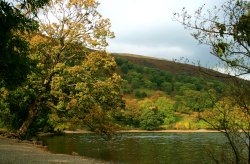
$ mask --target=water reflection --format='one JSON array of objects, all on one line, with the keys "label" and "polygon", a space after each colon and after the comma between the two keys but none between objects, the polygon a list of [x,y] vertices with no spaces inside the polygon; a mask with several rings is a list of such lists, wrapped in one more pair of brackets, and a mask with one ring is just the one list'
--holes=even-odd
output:
[{"label": "water reflection", "polygon": [[173,164],[182,163],[215,163],[207,155],[205,151],[206,148],[212,149],[216,155],[220,153],[220,145],[225,142],[224,136],[219,133],[126,133],[119,135],[116,140],[106,141],[100,137],[94,134],[71,134],[63,136],[48,136],[43,138],[44,142],[48,145],[50,152],[59,153],[71,154],[75,152],[81,155],[104,160],[111,161],[118,163],[127,163],[131,164],[146,163],[169,163]]}]

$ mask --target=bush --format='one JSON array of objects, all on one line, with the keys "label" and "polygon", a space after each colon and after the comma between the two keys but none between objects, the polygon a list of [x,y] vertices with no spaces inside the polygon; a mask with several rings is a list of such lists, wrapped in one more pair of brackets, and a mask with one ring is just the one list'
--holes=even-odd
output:
[{"label": "bush", "polygon": [[161,113],[161,111],[160,113],[156,107],[156,109],[152,108],[150,109],[148,109],[143,111],[141,116],[140,119],[140,126],[142,129],[149,130],[154,130],[159,129],[159,127],[163,122],[164,121],[163,118],[164,118]]},{"label": "bush", "polygon": [[164,118],[164,125],[168,125],[172,123],[176,122],[176,119],[173,114],[170,114]]}]

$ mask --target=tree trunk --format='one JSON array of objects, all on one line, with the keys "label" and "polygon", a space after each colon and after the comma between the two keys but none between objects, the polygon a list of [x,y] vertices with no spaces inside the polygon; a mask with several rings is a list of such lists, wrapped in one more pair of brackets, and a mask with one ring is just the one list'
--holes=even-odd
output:
[{"label": "tree trunk", "polygon": [[28,110],[29,110],[28,115],[26,119],[23,123],[22,125],[17,132],[17,136],[20,137],[22,137],[27,131],[29,127],[33,121],[36,116],[37,116],[38,112],[38,108],[41,104],[41,98],[36,98],[35,102],[30,106]]}]

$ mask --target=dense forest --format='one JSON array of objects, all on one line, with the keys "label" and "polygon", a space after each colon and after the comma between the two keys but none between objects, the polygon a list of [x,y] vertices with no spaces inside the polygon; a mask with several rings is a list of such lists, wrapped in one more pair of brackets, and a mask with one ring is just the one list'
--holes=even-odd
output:
[{"label": "dense forest", "polygon": [[[121,112],[117,119],[123,124],[121,125],[130,128],[140,128],[150,130],[163,128],[172,129],[191,129],[208,128],[209,126],[205,124],[202,120],[198,118],[198,113],[208,110],[213,108],[214,103],[211,97],[210,98],[212,91],[218,95],[222,95],[225,86],[223,83],[223,79],[218,78],[213,80],[207,76],[208,72],[214,78],[214,71],[206,69],[206,74],[198,70],[201,68],[190,65],[150,58],[137,56],[115,55],[117,66],[118,64],[118,72],[123,79],[122,92],[126,101],[126,109]],[[167,66],[171,64],[172,68],[168,71],[159,68],[159,64],[157,62]]]}]

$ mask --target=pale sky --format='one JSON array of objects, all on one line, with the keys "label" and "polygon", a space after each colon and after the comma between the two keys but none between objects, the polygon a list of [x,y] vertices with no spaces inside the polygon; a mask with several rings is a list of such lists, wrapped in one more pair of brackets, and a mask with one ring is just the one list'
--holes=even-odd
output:
[{"label": "pale sky", "polygon": [[107,47],[107,51],[121,53],[129,53],[167,59],[169,60],[178,59],[182,57],[187,58],[189,61],[197,63],[199,60],[203,66],[208,65],[210,66],[216,63],[216,58],[209,53],[210,52],[209,47],[198,45],[198,42],[190,35],[190,31],[185,30],[181,24],[172,20],[174,12],[180,12],[184,6],[191,14],[197,9],[205,3],[206,7],[210,8],[223,2],[225,0],[171,0],[173,1],[167,0],[99,0],[100,4],[99,9],[98,9],[103,16],[110,19],[112,26],[112,30],[115,32],[116,38],[109,41],[109,46]]}]

